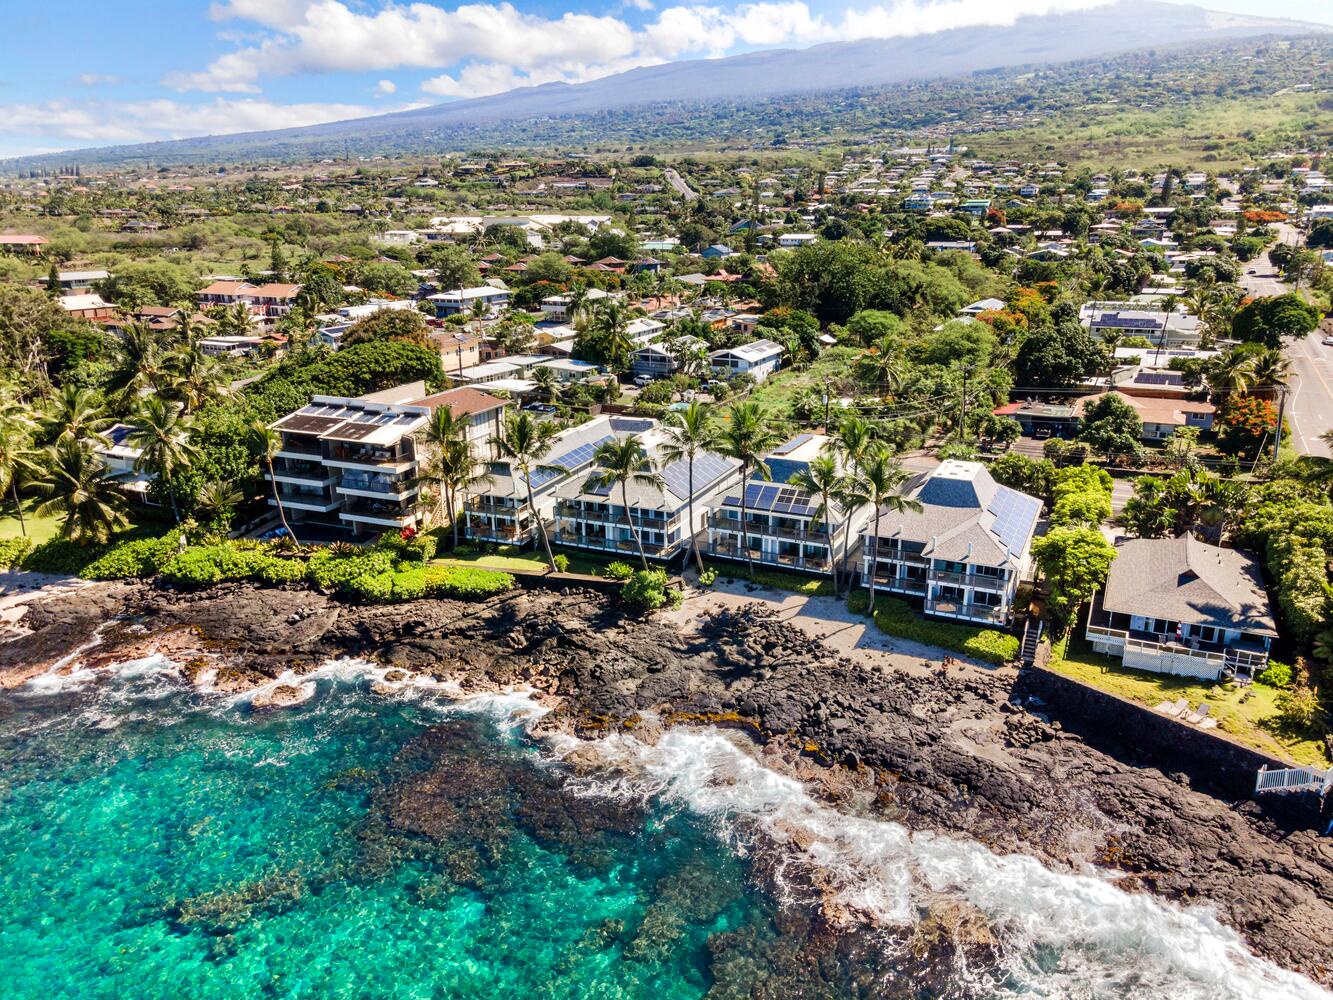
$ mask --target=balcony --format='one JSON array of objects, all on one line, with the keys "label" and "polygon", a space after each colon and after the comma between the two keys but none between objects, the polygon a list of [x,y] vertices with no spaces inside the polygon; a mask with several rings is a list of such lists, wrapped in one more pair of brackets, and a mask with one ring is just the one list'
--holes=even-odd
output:
[{"label": "balcony", "polygon": [[[632,539],[616,539],[600,533],[581,533],[564,528],[558,528],[552,535],[552,542],[567,546],[617,553],[638,555],[638,547]],[[675,551],[675,545],[657,545],[645,539],[641,541],[645,557],[656,559],[667,558]]]},{"label": "balcony", "polygon": [[999,592],[1007,590],[1009,581],[1006,577],[980,574],[951,572],[931,569],[929,573],[929,580],[933,582],[979,588]]},{"label": "balcony", "polygon": [[1006,614],[1002,608],[943,599],[925,599],[924,604],[924,611],[928,614],[961,619],[973,622],[991,624],[1005,624]]},{"label": "balcony", "polygon": [[[806,572],[823,573],[828,572],[827,556],[823,554],[809,555],[783,554],[751,548],[748,557],[758,564],[786,567]],[[741,561],[747,561],[746,552],[737,541],[726,539],[715,539],[703,546],[703,551],[709,555]]]},{"label": "balcony", "polygon": [[1114,628],[1090,621],[1085,631],[1088,640],[1101,646],[1119,650],[1125,666],[1165,673],[1216,679],[1225,670],[1241,673],[1258,673],[1267,667],[1268,652],[1257,641],[1226,644],[1187,638],[1184,642],[1177,641],[1175,635]]},{"label": "balcony", "polygon": [[274,464],[272,473],[264,472],[264,479],[278,483],[322,489],[333,484],[338,478],[337,473],[313,462],[293,463],[289,461],[282,464]]},{"label": "balcony", "polygon": [[923,595],[926,591],[928,585],[926,579],[886,575],[876,575],[875,584],[877,589],[910,594]]},{"label": "balcony", "polygon": [[380,503],[359,501],[345,503],[340,513],[341,518],[349,521],[393,527],[402,527],[414,523],[417,519],[416,513],[410,506],[389,502]]},{"label": "balcony", "polygon": [[366,469],[389,472],[404,472],[414,464],[414,458],[409,454],[370,449],[358,449],[339,447],[332,447],[323,460],[325,465],[336,468],[357,469]]},{"label": "balcony", "polygon": [[[822,525],[813,525],[808,529],[801,529],[778,527],[763,523],[747,522],[745,526],[746,533],[751,536],[781,539],[825,545],[829,537],[822,529]],[[714,517],[709,520],[709,526],[713,531],[739,533],[742,529],[742,522],[738,519]]]},{"label": "balcony", "polygon": [[321,461],[323,457],[318,439],[284,435],[281,447],[276,457],[298,460]]},{"label": "balcony", "polygon": [[492,541],[514,544],[521,544],[531,539],[532,533],[530,529],[520,530],[512,524],[493,525],[488,521],[482,518],[470,518],[466,523],[468,537],[475,540]]},{"label": "balcony", "polygon": [[504,516],[513,516],[515,512],[526,505],[485,495],[477,495],[468,499],[465,505],[465,510],[500,514]]},{"label": "balcony", "polygon": [[370,477],[359,477],[343,475],[336,490],[342,495],[374,499],[386,497],[404,499],[417,495],[419,488],[410,480]]},{"label": "balcony", "polygon": [[[559,501],[556,506],[556,515],[572,520],[601,525],[626,525],[626,519],[622,508],[596,510],[583,507],[568,501]],[[636,528],[669,532],[681,525],[682,519],[678,514],[669,519],[631,511],[630,519]]]},{"label": "balcony", "polygon": [[[340,505],[340,501],[320,491],[298,492],[280,490],[279,495],[284,508],[319,513],[326,513],[337,509]],[[278,502],[270,495],[266,500],[269,505],[276,507]]]}]

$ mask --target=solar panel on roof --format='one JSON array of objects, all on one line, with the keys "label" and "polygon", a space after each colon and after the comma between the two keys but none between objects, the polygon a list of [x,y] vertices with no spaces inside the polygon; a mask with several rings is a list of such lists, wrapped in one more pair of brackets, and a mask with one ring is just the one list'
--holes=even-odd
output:
[{"label": "solar panel on roof", "polygon": [[814,434],[802,433],[782,445],[773,452],[774,455],[785,455],[795,450],[805,443],[813,438]]}]

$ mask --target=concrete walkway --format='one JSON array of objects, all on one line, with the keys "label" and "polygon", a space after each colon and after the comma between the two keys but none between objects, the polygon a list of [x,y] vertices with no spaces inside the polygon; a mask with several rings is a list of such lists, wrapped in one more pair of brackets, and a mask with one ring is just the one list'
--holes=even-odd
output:
[{"label": "concrete walkway", "polygon": [[838,654],[869,666],[925,676],[937,671],[944,656],[952,656],[957,665],[989,671],[1012,669],[970,659],[960,654],[884,634],[866,616],[853,614],[842,599],[811,596],[768,588],[743,581],[719,581],[709,590],[688,589],[681,608],[664,616],[687,632],[697,632],[705,616],[719,610],[736,609],[755,602],[763,605],[811,637],[820,639]]}]

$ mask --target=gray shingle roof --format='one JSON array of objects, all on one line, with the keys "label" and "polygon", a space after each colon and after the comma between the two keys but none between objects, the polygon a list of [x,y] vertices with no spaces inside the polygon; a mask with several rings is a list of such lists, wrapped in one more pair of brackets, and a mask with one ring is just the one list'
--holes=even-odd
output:
[{"label": "gray shingle roof", "polygon": [[[1018,566],[1029,544],[1042,506],[1040,500],[996,483],[982,464],[952,460],[944,462],[913,493],[922,506],[921,512],[881,512],[878,536],[918,543],[930,558],[990,566]],[[867,530],[874,532],[873,520]]]},{"label": "gray shingle roof", "polygon": [[1257,561],[1246,553],[1207,544],[1187,534],[1171,539],[1132,539],[1119,544],[1101,602],[1106,611],[1277,636],[1274,620]]}]

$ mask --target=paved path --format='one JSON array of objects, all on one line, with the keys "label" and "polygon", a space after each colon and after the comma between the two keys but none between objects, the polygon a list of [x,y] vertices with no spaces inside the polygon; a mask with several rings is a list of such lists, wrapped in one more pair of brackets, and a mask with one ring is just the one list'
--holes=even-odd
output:
[{"label": "paved path", "polygon": [[1330,457],[1330,448],[1318,436],[1333,428],[1333,346],[1323,346],[1321,332],[1315,332],[1290,344],[1286,349],[1286,355],[1292,365],[1291,387],[1287,399],[1286,420],[1291,429],[1293,447],[1299,454]]},{"label": "paved path", "polygon": [[692,189],[674,168],[664,168],[664,177],[668,184],[687,201],[692,201],[698,198],[698,193]]}]

